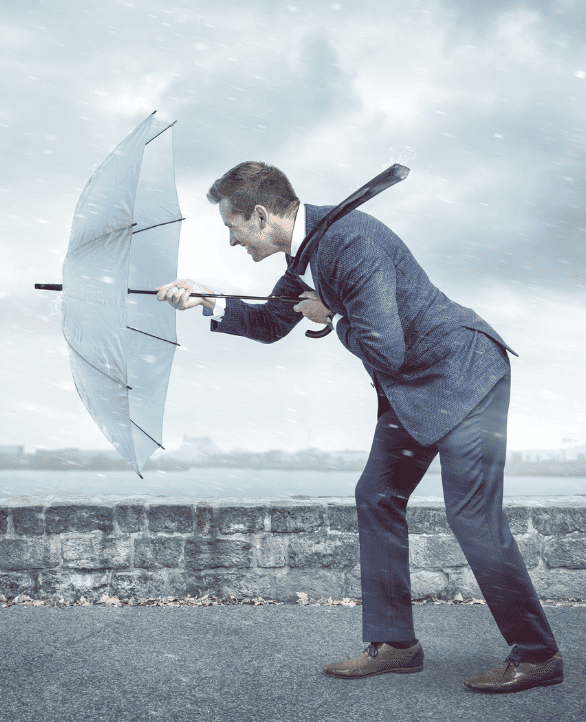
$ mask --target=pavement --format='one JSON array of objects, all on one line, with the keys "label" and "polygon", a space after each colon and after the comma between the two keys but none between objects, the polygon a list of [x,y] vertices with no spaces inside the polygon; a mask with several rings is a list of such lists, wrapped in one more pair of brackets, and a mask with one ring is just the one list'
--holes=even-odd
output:
[{"label": "pavement", "polygon": [[544,606],[566,666],[564,683],[510,694],[490,695],[470,692],[463,687],[463,679],[499,665],[510,651],[485,604],[424,604],[413,607],[416,634],[424,649],[424,672],[412,675],[387,674],[361,680],[344,680],[326,677],[321,670],[325,664],[358,656],[367,645],[362,640],[362,607],[301,604],[241,604],[206,606],[25,606],[19,603],[0,607],[0,722],[58,721],[143,722],[160,719],[166,722],[302,722],[356,722],[444,720],[474,722],[586,722],[586,605]]}]

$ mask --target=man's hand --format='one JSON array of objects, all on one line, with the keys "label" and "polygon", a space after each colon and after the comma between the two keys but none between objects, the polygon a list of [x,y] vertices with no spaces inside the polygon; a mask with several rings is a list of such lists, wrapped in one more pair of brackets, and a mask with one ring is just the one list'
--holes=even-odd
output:
[{"label": "man's hand", "polygon": [[215,306],[216,298],[189,297],[191,293],[214,293],[193,280],[185,279],[187,280],[176,280],[170,283],[157,288],[157,300],[162,301],[167,300],[176,310],[185,310],[202,305],[213,311]]},{"label": "man's hand", "polygon": [[307,318],[315,323],[328,324],[327,317],[331,313],[330,309],[326,308],[322,303],[315,291],[306,291],[301,294],[300,298],[306,298],[307,300],[301,302],[293,307],[293,310],[301,313]]}]

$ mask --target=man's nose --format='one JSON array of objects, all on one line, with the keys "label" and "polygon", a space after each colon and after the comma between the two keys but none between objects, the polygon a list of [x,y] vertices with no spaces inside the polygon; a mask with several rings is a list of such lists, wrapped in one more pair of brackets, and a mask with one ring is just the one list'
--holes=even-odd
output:
[{"label": "man's nose", "polygon": [[233,236],[232,232],[230,232],[229,239],[230,245],[233,246],[237,245],[238,243],[237,239]]}]

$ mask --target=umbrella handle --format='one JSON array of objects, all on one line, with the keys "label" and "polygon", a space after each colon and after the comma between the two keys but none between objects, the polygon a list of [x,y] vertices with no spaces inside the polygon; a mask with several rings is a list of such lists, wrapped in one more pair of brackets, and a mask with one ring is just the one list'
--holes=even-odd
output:
[{"label": "umbrella handle", "polygon": [[306,336],[310,338],[320,338],[324,337],[330,333],[331,333],[332,329],[328,324],[325,328],[319,331],[315,331],[307,330],[305,333]]}]

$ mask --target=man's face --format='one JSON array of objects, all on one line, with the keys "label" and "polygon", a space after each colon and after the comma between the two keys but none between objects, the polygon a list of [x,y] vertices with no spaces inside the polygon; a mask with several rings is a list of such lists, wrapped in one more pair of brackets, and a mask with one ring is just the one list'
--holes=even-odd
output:
[{"label": "man's face", "polygon": [[[231,203],[228,198],[221,198],[219,205],[219,210],[222,220],[229,230],[229,240],[231,246],[241,245],[246,248],[254,261],[258,262],[278,251],[288,252],[287,243],[287,235],[282,219],[274,216],[263,206],[256,205],[248,222],[241,213],[232,213]],[[288,247],[290,248],[290,232]]]}]

